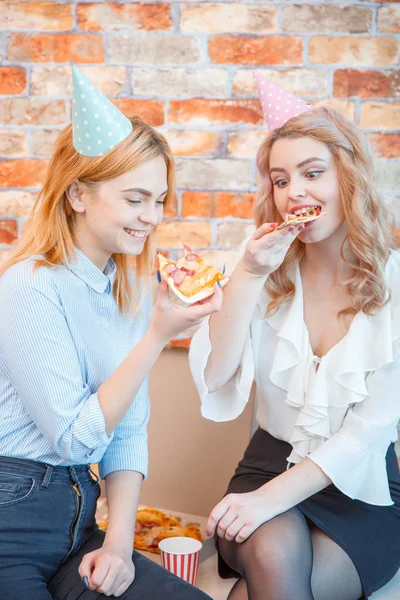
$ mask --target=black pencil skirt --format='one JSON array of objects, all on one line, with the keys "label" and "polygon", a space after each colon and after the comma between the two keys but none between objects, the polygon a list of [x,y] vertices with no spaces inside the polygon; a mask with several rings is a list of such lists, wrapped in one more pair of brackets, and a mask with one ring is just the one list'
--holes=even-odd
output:
[{"label": "black pencil skirt", "polygon": [[[387,471],[391,494],[394,506],[376,506],[357,500],[353,500],[345,495],[332,484],[299,504],[296,507],[312,522],[329,536],[348,554],[358,571],[366,598],[389,582],[400,568],[400,474],[393,444],[389,447],[386,457]],[[262,429],[258,429],[252,438],[229,484],[226,494],[250,492],[255,490],[286,470],[287,466],[286,458],[290,453],[291,445],[275,438]],[[218,569],[221,578],[240,577],[237,573],[230,568],[219,553],[218,560]],[[218,537],[216,543],[218,549]]]}]

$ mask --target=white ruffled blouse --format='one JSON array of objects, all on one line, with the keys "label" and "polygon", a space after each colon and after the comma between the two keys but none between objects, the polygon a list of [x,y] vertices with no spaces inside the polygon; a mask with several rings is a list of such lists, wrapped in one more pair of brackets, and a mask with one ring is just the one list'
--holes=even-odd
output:
[{"label": "white ruffled blouse", "polygon": [[356,314],[345,337],[321,358],[313,354],[304,318],[302,280],[298,266],[295,275],[295,294],[291,302],[281,306],[273,316],[264,317],[268,301],[267,292],[263,290],[252,319],[240,366],[236,374],[216,391],[209,393],[204,378],[204,372],[211,349],[208,322],[204,322],[193,338],[189,355],[190,368],[202,403],[202,416],[216,422],[232,420],[242,413],[248,400],[253,379],[256,383],[256,416],[259,426],[276,438],[290,443],[292,450],[287,459],[288,463],[297,463],[308,456],[326,473],[338,489],[351,498],[382,506],[392,504],[387,476],[385,457],[389,444],[397,440],[397,425],[400,415],[400,253],[396,251],[391,253],[386,265],[386,277],[392,296],[391,301],[371,318],[361,312]]}]

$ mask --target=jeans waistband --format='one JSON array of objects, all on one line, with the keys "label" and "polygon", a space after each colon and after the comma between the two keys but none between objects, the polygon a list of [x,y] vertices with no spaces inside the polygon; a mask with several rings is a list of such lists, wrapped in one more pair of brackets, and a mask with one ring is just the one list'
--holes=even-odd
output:
[{"label": "jeans waistband", "polygon": [[0,472],[3,470],[28,475],[34,477],[40,482],[40,489],[46,489],[51,481],[79,482],[89,478],[98,482],[98,477],[92,470],[89,465],[57,466],[50,465],[46,463],[25,459],[13,457],[0,456]]}]

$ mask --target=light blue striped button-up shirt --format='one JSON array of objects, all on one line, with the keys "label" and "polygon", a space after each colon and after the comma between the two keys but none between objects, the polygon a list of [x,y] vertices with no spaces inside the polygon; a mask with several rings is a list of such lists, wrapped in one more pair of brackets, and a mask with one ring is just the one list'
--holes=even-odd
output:
[{"label": "light blue striped button-up shirt", "polygon": [[132,319],[121,316],[112,294],[112,284],[116,269],[114,261],[110,259],[103,273],[81,251],[77,250],[77,259],[70,266],[42,267],[33,273],[33,261],[28,259],[10,267],[0,279],[0,455],[29,459],[56,465],[99,463],[100,474],[103,478],[110,472],[120,470],[135,470],[146,476],[148,463],[147,428],[149,405],[147,379],[143,383],[124,418],[111,435],[107,436],[103,414],[98,401],[97,390],[139,341],[147,329],[151,307],[151,298],[149,293],[141,305],[141,312]]}]

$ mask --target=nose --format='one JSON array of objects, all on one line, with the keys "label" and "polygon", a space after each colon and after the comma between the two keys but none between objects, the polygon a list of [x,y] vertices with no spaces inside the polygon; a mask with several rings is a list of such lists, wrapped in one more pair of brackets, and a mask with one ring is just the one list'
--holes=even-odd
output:
[{"label": "nose", "polygon": [[152,203],[148,203],[144,207],[143,211],[139,217],[142,222],[152,226],[156,226],[157,225],[159,220],[157,214],[155,205]]},{"label": "nose", "polygon": [[307,196],[307,192],[304,185],[304,181],[302,177],[297,176],[293,176],[288,186],[288,194],[290,199],[294,200],[303,199]]}]

